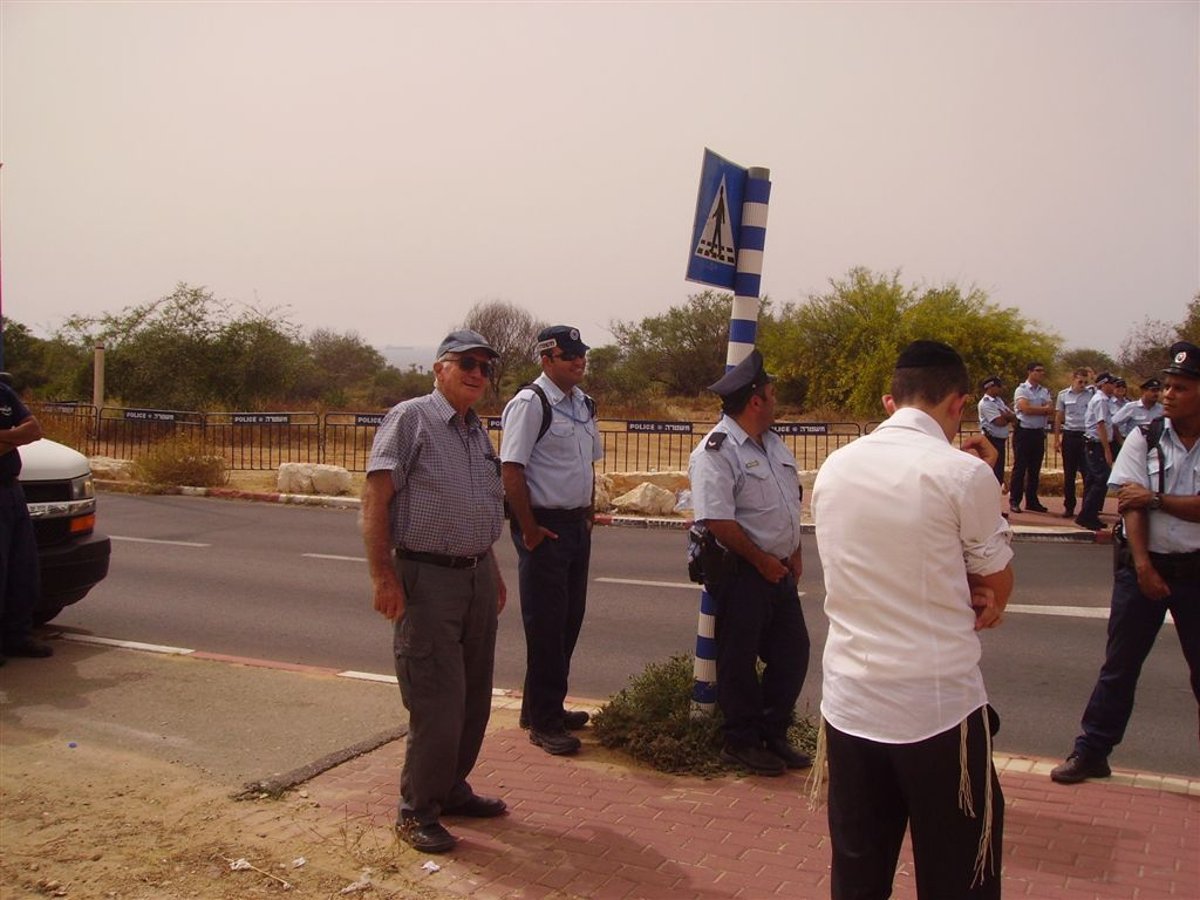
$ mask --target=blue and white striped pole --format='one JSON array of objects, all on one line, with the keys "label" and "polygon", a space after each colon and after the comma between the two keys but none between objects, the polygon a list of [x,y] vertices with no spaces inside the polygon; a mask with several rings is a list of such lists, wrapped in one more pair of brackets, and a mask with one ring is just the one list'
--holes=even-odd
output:
[{"label": "blue and white striped pole", "polygon": [[[748,169],[737,248],[736,269],[727,354],[726,372],[733,368],[750,354],[755,345],[760,298],[761,278],[770,190],[769,168],[753,167]],[[716,701],[715,599],[706,591],[701,590],[694,668],[693,706],[698,710],[711,713]]]}]

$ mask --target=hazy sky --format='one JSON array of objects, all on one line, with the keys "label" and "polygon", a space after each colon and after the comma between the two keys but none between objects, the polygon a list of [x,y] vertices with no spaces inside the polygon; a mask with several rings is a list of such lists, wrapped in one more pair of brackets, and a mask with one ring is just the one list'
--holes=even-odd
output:
[{"label": "hazy sky", "polygon": [[304,328],[354,329],[373,344],[435,344],[479,300],[509,300],[541,318],[575,324],[593,345],[611,341],[606,325],[664,311],[702,288],[684,280],[703,147],[773,174],[762,291],[777,301],[801,301],[857,265],[900,274],[905,283],[975,285],[1078,345],[1113,351],[1145,315],[1176,322],[1200,286],[1200,4],[1193,2],[1071,3],[474,3],[12,2],[0,3],[3,313],[46,334],[71,313],[99,314],[168,294],[179,280],[207,286],[220,298],[285,309]]}]

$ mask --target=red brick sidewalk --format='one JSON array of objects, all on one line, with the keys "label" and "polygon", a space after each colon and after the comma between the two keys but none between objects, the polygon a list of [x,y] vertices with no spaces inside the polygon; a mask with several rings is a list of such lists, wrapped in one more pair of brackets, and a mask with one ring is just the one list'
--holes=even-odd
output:
[{"label": "red brick sidewalk", "polygon": [[[829,841],[824,808],[809,810],[802,773],[771,779],[671,777],[619,765],[584,730],[584,752],[575,758],[552,758],[530,744],[510,709],[498,709],[471,782],[478,792],[506,798],[511,813],[495,820],[446,820],[461,842],[452,854],[434,858],[440,868],[427,874],[429,887],[480,898],[586,897],[679,900],[683,898],[819,898],[828,896]],[[1132,774],[1066,788],[1047,779],[1050,762],[997,758],[1007,802],[1003,874],[1005,895],[1045,900],[1095,898],[1200,898],[1200,782]],[[335,821],[358,820],[388,830],[395,817],[403,742],[398,741],[320,775],[305,786],[309,795]],[[911,855],[906,845],[896,880],[896,898],[916,898]],[[427,859],[406,849],[413,875]]]}]

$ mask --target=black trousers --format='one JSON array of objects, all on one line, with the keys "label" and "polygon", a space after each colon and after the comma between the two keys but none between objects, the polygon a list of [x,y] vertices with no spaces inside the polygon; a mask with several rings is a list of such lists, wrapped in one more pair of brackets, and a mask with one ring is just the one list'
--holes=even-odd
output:
[{"label": "black trousers", "polygon": [[[832,850],[831,897],[835,900],[882,900],[891,896],[894,875],[906,827],[911,831],[918,898],[922,900],[956,900],[962,898],[997,900],[1001,895],[1000,867],[1003,842],[1004,798],[988,752],[982,710],[977,710],[968,717],[967,758],[972,815],[959,807],[960,767],[960,726],[913,744],[885,744],[846,734],[825,723],[829,772],[828,816]],[[990,851],[979,879],[975,864],[984,830],[985,789],[991,783]],[[989,718],[994,732],[998,721],[989,706]]]},{"label": "black trousers", "polygon": [[1064,482],[1063,494],[1065,511],[1074,512],[1076,505],[1076,480],[1079,475],[1083,475],[1085,492],[1089,483],[1089,478],[1084,457],[1084,432],[1063,430],[1061,435]]},{"label": "black trousers", "polygon": [[512,538],[518,554],[518,572],[521,612],[526,641],[527,661],[522,704],[522,720],[532,728],[542,731],[561,730],[571,661],[584,619],[590,558],[591,536],[586,520],[576,516],[573,521],[561,521],[550,511],[535,511],[538,522],[558,534],[558,539],[545,539],[531,552],[525,548],[521,530],[515,517],[511,524]]},{"label": "black trousers", "polygon": [[1026,506],[1039,504],[1038,493],[1040,473],[1045,451],[1045,433],[1043,429],[1017,426],[1013,433],[1013,465],[1010,483],[1009,499],[1010,504],[1017,505],[1021,503],[1023,498]]},{"label": "black trousers", "polygon": [[[805,679],[810,653],[810,641],[794,578],[790,574],[774,585],[766,581],[752,565],[739,561],[727,575],[706,587],[716,602],[717,701],[723,717],[726,743],[737,747],[757,746],[767,739],[785,737],[794,719],[794,708]],[[757,668],[759,658],[765,665],[760,683]]]},{"label": "black trousers", "polygon": [[1115,573],[1107,635],[1106,657],[1082,719],[1082,732],[1075,741],[1075,753],[1094,760],[1106,758],[1123,737],[1133,709],[1138,679],[1144,663],[1154,646],[1168,609],[1172,615],[1177,636],[1189,669],[1191,690],[1200,705],[1200,580],[1191,574],[1160,571],[1172,591],[1164,600],[1151,600],[1141,593],[1133,568],[1121,568]]},{"label": "black trousers", "polygon": [[1088,472],[1088,484],[1084,495],[1080,518],[1086,521],[1096,521],[1103,508],[1108,488],[1108,479],[1111,473],[1111,468],[1104,455],[1103,445],[1098,441],[1085,441],[1085,461]]},{"label": "black trousers", "polygon": [[997,480],[1000,484],[1004,484],[1004,473],[1006,462],[1007,439],[995,437],[985,432],[985,435],[997,452],[997,461],[993,467],[993,471]]},{"label": "black trousers", "polygon": [[0,635],[6,643],[18,643],[29,638],[33,630],[33,611],[40,594],[40,577],[35,532],[20,482],[14,481],[0,488]]}]

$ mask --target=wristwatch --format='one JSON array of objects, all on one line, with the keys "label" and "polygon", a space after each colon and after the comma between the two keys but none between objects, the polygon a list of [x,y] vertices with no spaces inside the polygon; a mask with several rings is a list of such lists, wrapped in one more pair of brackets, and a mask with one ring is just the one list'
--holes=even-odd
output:
[{"label": "wristwatch", "polygon": [[1160,510],[1162,505],[1162,493],[1155,492],[1148,505],[1148,509],[1153,510]]}]

